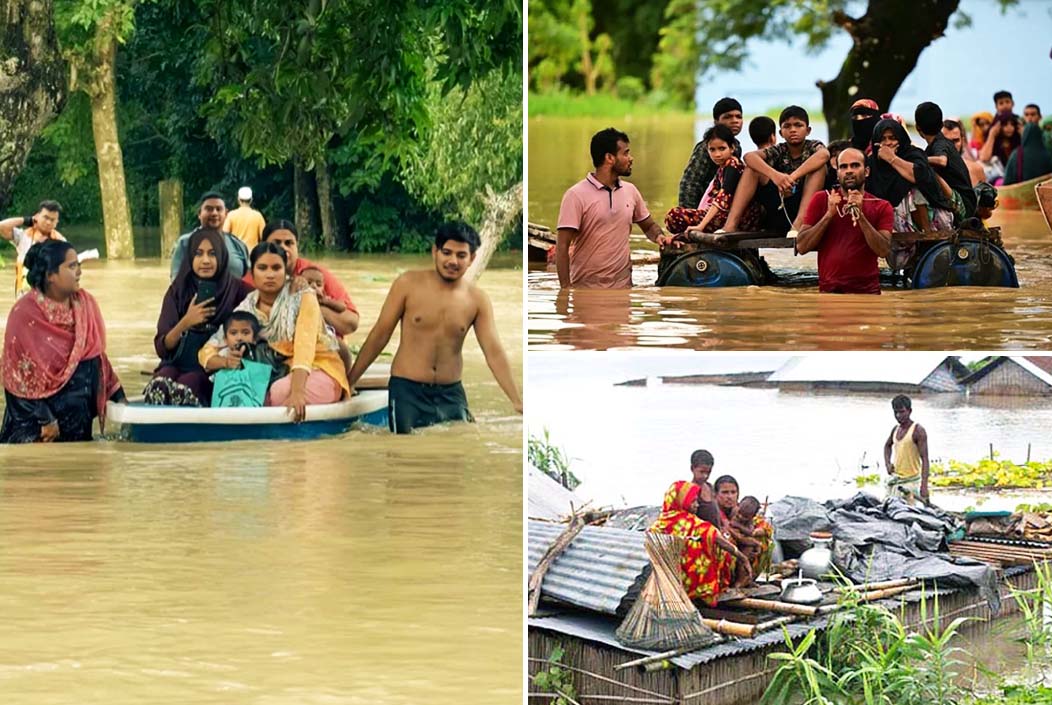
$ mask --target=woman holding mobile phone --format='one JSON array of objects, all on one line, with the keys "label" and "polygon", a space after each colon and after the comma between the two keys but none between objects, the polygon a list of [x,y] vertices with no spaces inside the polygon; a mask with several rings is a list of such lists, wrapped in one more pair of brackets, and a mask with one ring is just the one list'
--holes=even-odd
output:
[{"label": "woman holding mobile phone", "polygon": [[220,328],[230,314],[251,290],[250,286],[228,272],[228,252],[219,230],[199,228],[192,233],[188,245],[189,257],[183,259],[180,269],[165,295],[157,325],[154,343],[161,362],[144,391],[145,402],[151,404],[189,406],[207,406],[211,397],[211,385],[207,374],[198,362],[198,352],[213,333]]}]

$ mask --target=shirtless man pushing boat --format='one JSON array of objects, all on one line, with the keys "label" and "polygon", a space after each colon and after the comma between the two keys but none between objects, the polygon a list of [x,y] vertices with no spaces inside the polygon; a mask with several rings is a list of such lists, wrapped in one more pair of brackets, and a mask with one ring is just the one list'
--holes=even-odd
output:
[{"label": "shirtless man pushing boat", "polygon": [[401,339],[392,366],[389,387],[389,424],[392,431],[398,433],[447,421],[473,421],[461,381],[463,364],[462,347],[469,328],[474,327],[477,339],[494,377],[517,411],[522,414],[522,402],[496,329],[491,302],[486,294],[475,284],[462,279],[473,261],[480,242],[477,233],[464,223],[442,225],[438,230],[432,250],[435,269],[405,272],[393,283],[376,323],[370,332],[349,374],[351,389],[387,344],[397,325],[401,322]]}]

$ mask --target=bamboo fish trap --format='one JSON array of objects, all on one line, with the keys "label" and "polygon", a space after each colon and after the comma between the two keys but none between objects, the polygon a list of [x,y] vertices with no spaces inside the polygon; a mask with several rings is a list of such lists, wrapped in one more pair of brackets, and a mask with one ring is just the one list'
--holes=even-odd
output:
[{"label": "bamboo fish trap", "polygon": [[685,542],[683,538],[665,534],[646,532],[645,547],[651,562],[652,571],[638,598],[617,630],[615,635],[622,644],[635,648],[660,651],[703,647],[718,638],[703,622],[700,614],[689,598],[683,586],[680,562]]}]

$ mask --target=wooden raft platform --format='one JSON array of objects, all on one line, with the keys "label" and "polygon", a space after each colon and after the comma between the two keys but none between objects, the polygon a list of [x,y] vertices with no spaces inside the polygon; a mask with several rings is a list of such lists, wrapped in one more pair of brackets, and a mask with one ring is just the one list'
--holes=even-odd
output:
[{"label": "wooden raft platform", "polygon": [[[742,250],[747,249],[786,249],[795,248],[795,239],[772,232],[733,232],[720,234],[708,233],[696,234],[696,240],[683,243],[681,247],[669,249],[665,248],[662,252],[685,253],[700,249]],[[963,231],[945,230],[928,233],[906,232],[892,233],[892,243],[904,245],[920,242],[935,242],[952,240],[962,235],[974,239],[987,240],[1000,245],[1000,227],[994,227],[985,232],[969,230]],[[530,261],[546,261],[547,251],[555,246],[556,236],[550,229],[543,225],[528,223],[528,241],[530,253]],[[639,264],[634,256],[632,264]],[[657,262],[657,255],[653,255],[653,260]]]}]

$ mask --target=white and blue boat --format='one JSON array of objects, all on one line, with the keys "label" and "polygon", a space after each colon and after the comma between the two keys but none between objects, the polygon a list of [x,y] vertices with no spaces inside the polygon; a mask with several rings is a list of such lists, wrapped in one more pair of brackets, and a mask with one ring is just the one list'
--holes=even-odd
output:
[{"label": "white and blue boat", "polygon": [[130,399],[128,403],[108,402],[106,407],[107,435],[114,434],[121,440],[143,443],[181,443],[244,440],[306,440],[343,433],[355,426],[388,426],[388,394],[386,389],[367,389],[346,400],[335,403],[307,406],[305,420],[299,424],[293,422],[285,407],[229,408],[206,408],[145,405],[140,398]]}]

